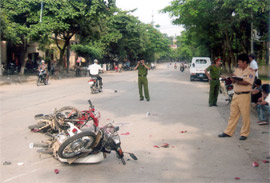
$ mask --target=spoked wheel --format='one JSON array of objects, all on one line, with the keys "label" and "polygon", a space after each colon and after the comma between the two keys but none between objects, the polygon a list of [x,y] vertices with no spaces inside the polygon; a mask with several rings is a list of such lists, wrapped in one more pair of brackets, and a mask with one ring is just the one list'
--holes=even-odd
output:
[{"label": "spoked wheel", "polygon": [[80,155],[81,154],[86,152],[89,153],[93,151],[92,147],[95,141],[96,137],[95,133],[91,131],[84,131],[82,132],[77,134],[69,138],[59,147],[58,152],[57,152],[60,158],[67,159],[75,157]]},{"label": "spoked wheel", "polygon": [[55,111],[54,116],[55,122],[57,127],[64,130],[68,128],[69,128],[67,122],[76,123],[82,115],[80,111],[74,107],[70,106],[67,106]]}]

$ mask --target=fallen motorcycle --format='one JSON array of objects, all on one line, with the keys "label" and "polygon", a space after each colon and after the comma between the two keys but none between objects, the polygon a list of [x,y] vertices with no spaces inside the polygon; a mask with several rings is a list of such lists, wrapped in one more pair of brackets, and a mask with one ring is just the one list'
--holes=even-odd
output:
[{"label": "fallen motorcycle", "polygon": [[58,134],[50,134],[50,139],[42,143],[31,143],[29,148],[39,147],[38,152],[44,154],[51,154],[57,159],[62,162],[73,163],[96,163],[100,162],[106,158],[106,154],[115,151],[117,156],[121,161],[124,166],[126,163],[124,159],[124,153],[129,154],[132,159],[137,160],[137,157],[132,153],[124,152],[122,151],[120,138],[117,132],[119,129],[119,127],[114,127],[112,123],[108,123],[108,124],[100,128],[97,123],[95,128],[89,128],[85,127],[80,129],[70,122],[67,122],[68,127],[64,130],[58,132]]},{"label": "fallen motorcycle", "polygon": [[34,117],[38,124],[32,125],[28,127],[31,131],[36,132],[43,132],[56,133],[63,130],[66,130],[70,126],[66,123],[69,122],[73,123],[76,127],[81,128],[86,125],[89,121],[93,121],[93,125],[95,129],[98,125],[100,116],[100,113],[95,109],[90,100],[88,100],[89,106],[89,110],[80,111],[74,107],[70,106],[66,106],[54,111],[52,114],[48,115],[42,114],[38,114]]}]

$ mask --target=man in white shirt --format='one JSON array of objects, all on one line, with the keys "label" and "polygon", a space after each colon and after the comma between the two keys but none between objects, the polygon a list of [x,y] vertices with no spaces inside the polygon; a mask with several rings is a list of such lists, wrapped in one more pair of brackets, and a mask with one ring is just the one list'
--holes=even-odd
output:
[{"label": "man in white shirt", "polygon": [[258,75],[258,65],[255,59],[255,55],[251,54],[249,56],[250,63],[250,67],[254,72],[255,70],[255,80],[253,81],[255,81],[259,78]]},{"label": "man in white shirt", "polygon": [[96,59],[94,59],[94,64],[89,65],[88,67],[89,73],[90,71],[90,76],[93,77],[97,77],[97,79],[99,82],[101,89],[102,87],[102,79],[99,75],[99,71],[102,71],[102,69],[100,65],[98,65],[98,60]]}]

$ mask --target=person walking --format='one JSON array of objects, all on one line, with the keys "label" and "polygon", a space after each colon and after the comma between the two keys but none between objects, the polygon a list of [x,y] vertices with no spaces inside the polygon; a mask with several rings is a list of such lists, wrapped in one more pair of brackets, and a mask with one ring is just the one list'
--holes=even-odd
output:
[{"label": "person walking", "polygon": [[222,70],[220,66],[221,64],[221,59],[219,58],[214,61],[214,64],[210,65],[209,67],[205,69],[205,73],[208,78],[210,82],[209,102],[209,107],[216,106],[217,106],[217,100],[220,86],[220,82],[219,79],[221,75],[221,72]]},{"label": "person walking", "polygon": [[[150,70],[150,67],[147,65],[146,65],[144,60],[143,59],[139,61],[138,62],[136,66],[135,66],[134,70],[137,70],[138,68],[138,84],[140,99],[140,101],[144,100],[144,97],[145,95],[146,100],[149,101],[150,101],[150,99],[148,87],[148,82],[147,78],[148,70]],[[142,90],[142,86],[144,89],[144,96],[143,96]]]},{"label": "person walking", "polygon": [[233,134],[236,128],[236,127],[241,114],[242,116],[242,127],[240,132],[240,136],[239,140],[246,140],[250,132],[250,110],[251,96],[250,91],[251,91],[255,76],[255,72],[249,67],[249,58],[247,54],[242,54],[238,56],[238,67],[235,71],[233,75],[237,77],[231,77],[233,84],[234,82],[234,93],[230,109],[230,116],[227,127],[223,133],[217,136],[221,138],[227,137],[231,137]]}]

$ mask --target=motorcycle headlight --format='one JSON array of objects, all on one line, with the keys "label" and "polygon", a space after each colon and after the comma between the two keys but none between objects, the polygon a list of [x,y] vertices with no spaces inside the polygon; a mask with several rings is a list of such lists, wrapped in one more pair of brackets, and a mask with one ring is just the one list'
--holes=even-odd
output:
[{"label": "motorcycle headlight", "polygon": [[114,135],[113,137],[112,135],[112,138],[115,144],[120,144],[121,143],[120,138],[118,135]]}]

